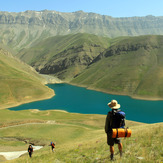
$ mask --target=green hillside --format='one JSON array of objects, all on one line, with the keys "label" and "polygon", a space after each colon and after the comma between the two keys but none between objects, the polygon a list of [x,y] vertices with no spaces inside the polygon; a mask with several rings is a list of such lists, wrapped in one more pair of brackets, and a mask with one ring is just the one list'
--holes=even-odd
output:
[{"label": "green hillside", "polygon": [[96,89],[107,92],[118,94],[124,94],[129,95],[135,97],[153,99],[163,99],[163,89],[162,85],[163,81],[163,36],[140,36],[136,37],[125,38],[122,40],[115,43],[111,46],[103,53],[102,53],[96,58],[92,62],[92,64],[88,66],[88,68],[75,78],[71,82],[71,83],[84,86],[92,89]]},{"label": "green hillside", "polygon": [[[99,163],[103,162],[106,163],[110,161],[109,154],[110,156],[109,148],[106,142],[106,135],[104,131],[104,127],[106,115],[95,115],[91,114],[89,115],[83,114],[69,113],[61,111],[44,111],[34,110],[18,111],[0,110],[0,141],[1,145],[0,147],[0,151],[22,151],[27,150],[29,143],[36,145],[42,145],[45,147],[38,151],[34,151],[32,159],[29,158],[28,154],[25,154],[21,157],[17,159],[7,162],[23,163],[21,162],[31,162],[35,163],[40,162],[46,163],[61,162],[84,163]],[[124,158],[120,159],[117,146],[115,146],[115,156],[116,160],[114,162],[118,163],[121,162],[146,162],[150,163],[157,162],[161,162],[163,159],[162,137],[163,123],[151,124],[146,124],[135,122],[130,121],[126,121],[126,126],[130,127],[132,131],[132,135],[130,138],[122,139],[123,147],[123,157]],[[56,143],[56,148],[53,154],[49,145],[52,140]],[[0,161],[5,160],[1,155]]]},{"label": "green hillside", "polygon": [[116,94],[122,94],[129,95],[136,98],[157,99],[163,99],[163,89],[162,85],[163,81],[163,54],[162,56],[163,48],[163,36],[150,35],[148,36],[126,37],[120,37],[112,39],[89,34],[73,34],[71,35],[51,37],[40,42],[31,48],[22,50],[17,56],[40,72],[40,73],[53,75],[67,82],[89,88]]},{"label": "green hillside", "polygon": [[36,73],[34,69],[19,60],[14,58],[10,53],[2,49],[0,49],[0,108],[16,105],[22,103],[40,99],[47,98],[53,95],[53,91],[48,88],[44,85],[44,79],[39,76],[38,73]]},{"label": "green hillside", "polygon": [[59,36],[52,37],[42,41],[34,46],[32,48],[23,50],[17,55],[20,59],[29,64],[41,73],[46,74],[54,74],[61,79],[71,80],[69,79],[71,79],[85,69],[92,61],[95,57],[96,57],[107,48],[109,47],[109,41],[110,39],[106,37],[100,37],[95,35],[87,34],[71,34],[73,35]]}]

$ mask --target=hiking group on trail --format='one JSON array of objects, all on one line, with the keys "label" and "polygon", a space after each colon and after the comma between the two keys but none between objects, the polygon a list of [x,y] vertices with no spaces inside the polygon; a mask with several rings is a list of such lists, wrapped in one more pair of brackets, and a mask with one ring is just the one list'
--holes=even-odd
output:
[{"label": "hiking group on trail", "polygon": [[[34,150],[33,151],[33,146],[30,144],[28,148],[29,157],[31,158]],[[55,147],[55,143],[53,142],[51,142],[49,146],[51,146],[52,152],[54,152]],[[35,145],[34,147],[36,147]],[[37,149],[36,148],[36,150],[37,150]]]},{"label": "hiking group on trail", "polygon": [[[131,135],[131,130],[127,128],[125,128],[125,113],[118,108],[120,108],[120,104],[115,100],[113,100],[107,104],[112,110],[108,112],[105,123],[105,131],[107,135],[107,143],[110,147],[110,159],[113,160],[114,160],[114,144],[118,144],[118,148],[120,153],[120,157],[122,157],[122,152],[123,146],[121,141],[121,137],[130,137]],[[29,152],[29,156],[32,157],[33,149],[32,145],[29,145],[28,152]],[[55,147],[55,143],[53,142],[51,142],[49,146],[51,146],[52,152],[54,152]]]},{"label": "hiking group on trail", "polygon": [[[128,129],[124,129],[125,127],[125,113],[118,108],[120,108],[120,104],[115,100],[112,100],[108,105],[112,110],[108,112],[106,119],[105,126],[105,131],[107,135],[107,143],[110,147],[110,154],[111,152],[110,159],[113,160],[114,158],[114,144],[118,144],[118,148],[120,153],[120,157],[122,157],[122,150],[123,146],[122,145],[120,136],[121,137],[128,137],[132,134],[131,133],[130,129],[128,133]],[[118,131],[121,131],[121,133],[118,133]],[[124,130],[119,130],[122,128]]]}]

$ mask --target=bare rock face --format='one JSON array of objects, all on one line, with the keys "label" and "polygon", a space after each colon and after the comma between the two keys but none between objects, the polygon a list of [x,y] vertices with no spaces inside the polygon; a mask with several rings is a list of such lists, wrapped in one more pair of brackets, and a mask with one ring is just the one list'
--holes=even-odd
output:
[{"label": "bare rock face", "polygon": [[0,42],[7,45],[18,51],[24,48],[29,47],[35,43],[43,39],[51,36],[71,34],[72,33],[89,33],[104,36],[110,37],[127,36],[133,36],[155,34],[163,34],[163,17],[157,17],[151,16],[141,17],[119,18],[114,18],[109,16],[101,15],[94,13],[86,13],[82,11],[79,11],[71,13],[64,13],[53,11],[43,10],[45,11],[28,11],[16,13],[12,12],[0,12]]}]

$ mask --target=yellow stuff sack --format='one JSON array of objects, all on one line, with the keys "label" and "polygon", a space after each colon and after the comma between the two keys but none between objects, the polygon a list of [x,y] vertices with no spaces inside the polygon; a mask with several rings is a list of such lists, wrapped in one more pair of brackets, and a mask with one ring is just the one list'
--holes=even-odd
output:
[{"label": "yellow stuff sack", "polygon": [[127,129],[121,128],[113,128],[112,131],[112,138],[116,138],[125,137],[130,137],[132,132],[131,129],[125,128]]}]

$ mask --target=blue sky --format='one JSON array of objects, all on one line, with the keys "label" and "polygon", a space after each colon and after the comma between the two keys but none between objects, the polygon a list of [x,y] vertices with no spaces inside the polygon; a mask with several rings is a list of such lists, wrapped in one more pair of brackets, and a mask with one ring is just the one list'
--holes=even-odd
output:
[{"label": "blue sky", "polygon": [[38,11],[46,9],[49,10],[53,10],[63,12],[74,12],[79,10],[83,10],[85,12],[92,12],[97,13],[103,15],[108,15],[114,17],[122,17],[143,16],[151,15],[156,16],[163,16],[163,0],[1,0],[0,7],[0,11],[16,12],[20,12],[28,10],[34,10]]}]

